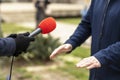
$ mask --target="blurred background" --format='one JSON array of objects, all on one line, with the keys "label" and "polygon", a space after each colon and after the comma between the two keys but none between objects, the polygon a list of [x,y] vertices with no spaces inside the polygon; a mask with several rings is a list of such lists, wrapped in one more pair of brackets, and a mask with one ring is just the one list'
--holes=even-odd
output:
[{"label": "blurred background", "polygon": [[[0,0],[0,37],[6,37],[10,34],[16,33],[31,32],[35,29],[36,29],[41,20],[48,17],[54,17],[56,20],[57,25],[55,30],[53,31],[49,34],[45,34],[43,35],[39,34],[36,38],[35,42],[31,43],[31,44],[28,49],[28,52],[21,55],[15,59],[14,64],[13,71],[12,80],[88,80],[89,74],[88,70],[84,69],[79,69],[75,67],[75,64],[81,60],[83,58],[89,56],[90,52],[91,37],[90,39],[89,37],[85,43],[80,47],[76,48],[71,54],[65,55],[61,55],[53,60],[50,60],[49,57],[52,51],[60,45],[64,43],[74,31],[80,22],[82,17],[86,14],[90,4],[90,0]],[[11,58],[9,57],[0,57],[0,80],[6,80],[7,76],[9,73]]]}]

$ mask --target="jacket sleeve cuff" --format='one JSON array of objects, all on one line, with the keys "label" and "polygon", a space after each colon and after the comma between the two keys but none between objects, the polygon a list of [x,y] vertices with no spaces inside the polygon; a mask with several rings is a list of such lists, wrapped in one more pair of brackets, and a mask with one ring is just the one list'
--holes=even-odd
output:
[{"label": "jacket sleeve cuff", "polygon": [[1,41],[1,51],[0,52],[1,52],[0,56],[11,56],[15,53],[16,47],[15,40],[12,38],[2,38]]},{"label": "jacket sleeve cuff", "polygon": [[104,56],[104,52],[102,50],[93,55],[96,59],[97,57],[97,59],[101,64],[101,66],[104,66],[109,64],[109,63],[105,55]]},{"label": "jacket sleeve cuff", "polygon": [[76,47],[75,43],[72,43],[74,42],[67,40],[69,41],[67,41],[63,44],[71,44],[72,46],[72,47],[71,51],[68,51],[67,54],[71,53]]}]

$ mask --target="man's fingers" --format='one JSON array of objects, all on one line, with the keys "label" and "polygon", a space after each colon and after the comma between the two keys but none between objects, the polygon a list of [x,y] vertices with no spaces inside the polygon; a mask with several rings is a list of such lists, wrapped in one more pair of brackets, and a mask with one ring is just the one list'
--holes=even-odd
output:
[{"label": "man's fingers", "polygon": [[79,62],[76,66],[80,68],[85,67],[86,67],[92,64],[93,63],[89,62],[86,58],[86,60],[83,60]]},{"label": "man's fingers", "polygon": [[97,66],[93,64],[88,66],[85,68],[89,69],[89,70],[97,67]]},{"label": "man's fingers", "polygon": [[52,59],[56,56],[61,53],[65,53],[71,50],[72,48],[73,47],[69,44],[65,44],[63,45],[62,45],[54,50],[50,56],[50,59]]},{"label": "man's fingers", "polygon": [[19,34],[20,35],[28,36],[30,33],[28,32]]},{"label": "man's fingers", "polygon": [[50,56],[50,59],[53,59],[58,53],[57,49],[55,49]]},{"label": "man's fingers", "polygon": [[91,57],[85,58],[79,62],[76,66],[80,68],[86,67],[88,69],[96,68],[101,67],[101,65],[99,61],[94,57],[93,56]]},{"label": "man's fingers", "polygon": [[59,47],[53,51],[51,55],[50,54],[50,59],[52,59],[56,56],[61,53],[64,46],[61,46]]},{"label": "man's fingers", "polygon": [[87,63],[83,64],[77,64],[77,67],[81,68],[86,67],[87,69],[91,69],[96,67],[94,64],[90,63]]}]

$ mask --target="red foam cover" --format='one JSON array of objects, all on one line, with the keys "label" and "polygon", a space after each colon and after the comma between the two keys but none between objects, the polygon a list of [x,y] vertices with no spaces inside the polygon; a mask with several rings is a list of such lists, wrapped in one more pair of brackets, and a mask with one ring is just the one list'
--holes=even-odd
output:
[{"label": "red foam cover", "polygon": [[37,27],[40,28],[42,30],[41,33],[44,34],[48,33],[52,31],[56,28],[56,22],[54,18],[50,17],[49,17],[47,18],[46,18],[40,22],[39,26]]}]

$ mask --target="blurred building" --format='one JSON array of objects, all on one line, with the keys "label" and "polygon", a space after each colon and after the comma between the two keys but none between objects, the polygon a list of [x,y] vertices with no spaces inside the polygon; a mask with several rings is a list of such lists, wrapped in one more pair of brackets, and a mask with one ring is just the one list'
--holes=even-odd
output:
[{"label": "blurred building", "polygon": [[0,0],[3,2],[32,2],[34,0]]},{"label": "blurred building", "polygon": [[[2,2],[2,4],[0,6],[1,13],[0,13],[2,16],[2,17],[5,21],[12,22],[28,21],[35,21],[35,14],[36,8],[35,10],[34,1],[36,0],[1,0]],[[90,0],[50,0],[51,3],[48,6],[46,10],[46,12],[45,10],[47,16],[60,17],[66,17],[70,16],[68,17],[80,16],[81,14],[80,15],[81,10],[83,10],[86,5],[89,6]],[[45,0],[41,0],[39,1],[43,1]]]},{"label": "blurred building", "polygon": [[[87,3],[91,0],[49,0],[50,2],[57,3],[76,3],[87,2]],[[36,0],[34,0],[0,0],[3,2],[32,2]],[[43,1],[45,0],[41,0],[39,1]]]}]

